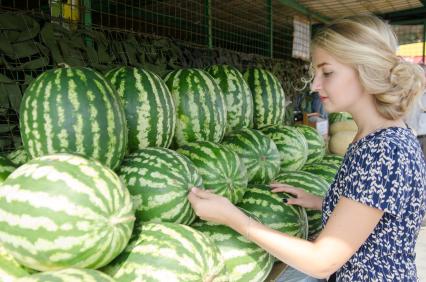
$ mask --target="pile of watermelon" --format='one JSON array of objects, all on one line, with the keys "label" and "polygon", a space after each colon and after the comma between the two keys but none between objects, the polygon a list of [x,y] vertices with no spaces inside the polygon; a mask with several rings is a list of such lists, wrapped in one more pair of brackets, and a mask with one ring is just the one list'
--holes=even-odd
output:
[{"label": "pile of watermelon", "polygon": [[183,69],[175,71],[162,78],[147,70],[125,67],[112,70],[104,76],[88,68],[66,67],[47,71],[39,76],[27,89],[20,107],[20,127],[23,147],[0,159],[0,281],[258,281],[262,281],[268,276],[275,259],[268,253],[228,227],[203,221],[197,218],[187,198],[189,190],[194,186],[211,190],[227,198],[255,219],[274,229],[305,239],[321,230],[319,213],[284,204],[282,198],[291,195],[271,193],[269,184],[274,181],[281,181],[324,196],[342,160],[335,157],[325,156],[325,145],[316,131],[309,127],[284,125],[285,95],[277,79],[267,70],[252,68],[242,73],[230,66],[216,65],[205,69]]}]

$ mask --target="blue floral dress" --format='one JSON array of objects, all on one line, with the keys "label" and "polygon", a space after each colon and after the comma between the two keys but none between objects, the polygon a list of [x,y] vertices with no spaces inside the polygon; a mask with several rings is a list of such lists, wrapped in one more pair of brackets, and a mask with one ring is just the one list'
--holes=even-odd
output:
[{"label": "blue floral dress", "polygon": [[323,202],[323,224],[325,224],[341,196],[345,197],[384,211],[384,214],[372,233],[360,248],[336,274],[336,281],[417,281],[417,276],[415,262],[415,245],[426,208],[426,167],[425,160],[418,141],[410,128],[391,127],[376,131],[350,145],[338,173]]}]

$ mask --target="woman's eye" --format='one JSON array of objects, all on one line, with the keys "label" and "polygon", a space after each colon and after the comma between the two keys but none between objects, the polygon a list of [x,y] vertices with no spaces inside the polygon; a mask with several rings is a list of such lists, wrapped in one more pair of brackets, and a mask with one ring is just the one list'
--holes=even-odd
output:
[{"label": "woman's eye", "polygon": [[334,72],[323,72],[324,77],[328,77]]}]

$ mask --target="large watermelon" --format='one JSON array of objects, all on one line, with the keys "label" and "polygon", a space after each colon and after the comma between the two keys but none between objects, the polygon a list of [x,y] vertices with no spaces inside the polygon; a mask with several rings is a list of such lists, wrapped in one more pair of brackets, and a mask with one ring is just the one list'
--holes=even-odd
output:
[{"label": "large watermelon", "polygon": [[176,110],[174,102],[170,92],[162,79],[152,72],[140,68],[128,67],[121,67],[109,71],[105,76],[115,87],[122,100],[124,107],[127,121],[129,141],[128,146],[130,152],[147,147],[169,147],[173,139],[176,123]]},{"label": "large watermelon", "polygon": [[335,177],[337,173],[337,171],[335,167],[331,165],[325,164],[322,163],[322,161],[317,163],[305,165],[302,169],[304,171],[309,172],[324,179],[328,184],[330,186],[334,180]]},{"label": "large watermelon", "polygon": [[207,72],[197,69],[182,69],[171,72],[166,76],[165,81],[174,98],[177,112],[177,117],[176,130],[174,138],[174,148],[189,142],[200,141],[211,141],[217,143],[221,141],[225,132],[227,110],[224,96],[221,90],[215,81]]},{"label": "large watermelon", "polygon": [[229,282],[263,282],[270,272],[272,268],[274,259],[270,254],[232,229],[226,226],[204,221],[197,221],[192,225],[196,230],[200,231],[209,237],[218,248],[225,263],[229,276]]},{"label": "large watermelon", "polygon": [[336,112],[332,113],[329,113],[328,118],[330,127],[333,123],[335,123],[336,122],[349,120],[353,120],[352,116],[350,113],[344,112]]},{"label": "large watermelon", "polygon": [[307,142],[308,148],[308,154],[306,162],[306,164],[311,164],[317,162],[321,160],[325,154],[326,150],[326,146],[323,138],[318,132],[315,128],[305,125],[297,125],[296,127],[304,136]]},{"label": "large watermelon", "polygon": [[274,142],[268,137],[259,131],[252,129],[242,129],[229,133],[224,139],[222,143],[239,154],[247,169],[249,183],[269,184],[274,178],[279,171],[280,168],[281,158],[280,154]]},{"label": "large watermelon", "polygon": [[183,282],[216,281],[228,281],[225,265],[219,251],[211,239],[194,229],[188,226],[174,223],[158,223],[148,222],[137,228],[132,239],[123,253],[119,256],[108,266],[102,269],[105,272],[110,275],[118,281],[124,282],[143,281],[156,281],[160,282],[167,281]]},{"label": "large watermelon", "polygon": [[90,282],[115,282],[115,280],[103,273],[99,271],[91,269],[68,268],[68,269],[47,272],[35,274],[30,276],[21,278],[14,282]]},{"label": "large watermelon", "polygon": [[27,153],[23,147],[20,147],[15,150],[7,154],[7,158],[16,166],[19,166],[24,164],[30,160],[30,159]]},{"label": "large watermelon", "polygon": [[321,161],[322,164],[325,164],[330,165],[336,168],[336,170],[338,170],[342,164],[344,158],[343,157],[343,156],[332,154],[326,154]]},{"label": "large watermelon", "polygon": [[240,72],[234,67],[227,65],[214,65],[207,68],[206,70],[215,80],[224,94],[227,108],[227,124],[226,131],[227,133],[242,128],[253,128],[253,99],[250,88]]},{"label": "large watermelon", "polygon": [[123,250],[130,238],[135,218],[130,194],[118,176],[111,170],[97,161],[88,159],[78,156],[62,153],[34,159],[14,171],[0,187],[0,240],[7,251],[21,264],[30,268],[42,271],[55,270],[68,267],[89,268],[98,268],[108,263]]},{"label": "large watermelon", "polygon": [[117,168],[125,155],[127,143],[127,128],[124,110],[117,93],[109,83],[98,73],[87,68],[69,67],[49,70],[35,79],[26,90],[20,108],[20,127],[23,144],[31,158],[59,152],[77,153],[88,157],[95,158],[113,169]]},{"label": "large watermelon", "polygon": [[[308,192],[317,196],[324,197],[328,190],[328,185],[326,181],[320,177],[308,172],[300,171],[286,171],[280,173],[275,180],[281,183],[285,183],[295,187],[304,189]],[[310,209],[306,209],[308,219],[309,229],[309,236],[313,236],[317,234],[322,228],[322,212],[320,211]]]},{"label": "large watermelon", "polygon": [[291,205],[287,205],[283,203],[283,193],[278,194],[272,192],[269,185],[256,184],[258,185],[250,185],[242,200],[238,205],[238,206],[246,211],[253,213],[260,222],[274,229],[300,238],[307,239],[308,233],[308,223],[305,209],[299,206]]},{"label": "large watermelon", "polygon": [[198,141],[200,142],[189,143],[181,147],[177,152],[189,158],[197,168],[203,180],[204,188],[213,190],[217,194],[227,197],[232,203],[238,203],[242,198],[246,190],[248,181],[247,176],[247,171],[242,161],[237,153],[224,146],[206,141]]},{"label": "large watermelon", "polygon": [[301,169],[305,163],[307,159],[308,153],[308,147],[307,142],[305,138],[295,127],[282,125],[272,125],[260,129],[262,133],[263,133],[273,140],[281,154],[281,170],[288,170],[293,171]]},{"label": "large watermelon", "polygon": [[248,68],[244,74],[244,78],[247,82],[251,90],[253,96],[254,110],[254,128],[260,128],[267,125],[283,124],[285,113],[285,95],[282,87],[278,79],[270,72],[266,70],[258,68]]},{"label": "large watermelon", "polygon": [[0,185],[16,168],[16,166],[7,158],[3,156],[0,156]]},{"label": "large watermelon", "polygon": [[30,275],[30,273],[13,258],[4,248],[0,243],[0,282],[11,282],[16,280],[16,278],[22,277]]},{"label": "large watermelon", "polygon": [[130,192],[133,196],[136,210],[136,216],[139,221],[162,221],[189,224],[196,218],[195,214],[187,198],[189,190],[194,186],[203,188],[202,179],[194,165],[185,157],[171,150],[164,148],[146,148],[138,151],[131,154],[124,159],[123,163],[118,172],[120,176],[126,184]]}]

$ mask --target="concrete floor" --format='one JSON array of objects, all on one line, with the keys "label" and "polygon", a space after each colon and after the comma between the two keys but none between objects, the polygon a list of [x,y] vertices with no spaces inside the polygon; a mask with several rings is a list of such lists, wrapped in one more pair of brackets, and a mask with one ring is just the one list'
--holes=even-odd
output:
[{"label": "concrete floor", "polygon": [[425,221],[419,235],[416,246],[416,261],[418,276],[420,282],[426,282],[426,218]]}]

